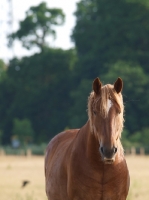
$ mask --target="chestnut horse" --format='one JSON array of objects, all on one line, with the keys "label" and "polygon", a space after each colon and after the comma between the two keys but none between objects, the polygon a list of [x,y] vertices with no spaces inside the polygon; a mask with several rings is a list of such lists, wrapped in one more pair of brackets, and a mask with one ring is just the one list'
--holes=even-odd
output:
[{"label": "chestnut horse", "polygon": [[124,106],[121,92],[123,85],[122,79],[118,78],[114,85],[108,84],[103,86],[97,77],[93,82],[93,90],[88,99],[88,116],[89,118],[87,122],[82,128],[69,130],[62,132],[53,138],[48,145],[45,158],[46,193],[49,200],[126,200],[129,188],[129,173],[125,159],[122,145],[120,141],[121,134],[123,127],[123,116]]}]

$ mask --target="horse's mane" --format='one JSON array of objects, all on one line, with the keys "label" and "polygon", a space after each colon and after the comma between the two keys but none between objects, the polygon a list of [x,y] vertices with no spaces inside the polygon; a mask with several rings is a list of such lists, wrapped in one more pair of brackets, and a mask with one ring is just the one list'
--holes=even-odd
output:
[{"label": "horse's mane", "polygon": [[[91,92],[89,97],[88,98],[88,115],[90,124],[90,128],[91,132],[94,132],[93,121],[93,108],[96,108],[100,114],[102,118],[106,118],[108,114],[107,107],[107,102],[109,98],[109,97],[119,105],[121,111],[120,116],[118,121],[119,125],[119,137],[121,137],[121,133],[123,129],[124,120],[123,116],[124,110],[123,99],[121,94],[117,94],[112,85],[108,84],[104,86],[101,89],[100,95],[98,96],[95,95],[94,91]],[[119,139],[119,143],[121,147],[122,152],[123,150],[123,148]],[[97,103],[100,101],[100,104]],[[94,133],[97,134],[101,134],[99,133]]]}]

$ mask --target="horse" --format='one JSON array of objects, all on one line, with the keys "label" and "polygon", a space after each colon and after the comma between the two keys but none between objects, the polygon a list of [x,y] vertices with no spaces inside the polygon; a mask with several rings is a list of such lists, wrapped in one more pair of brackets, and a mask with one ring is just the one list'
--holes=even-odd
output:
[{"label": "horse", "polygon": [[129,172],[124,155],[123,147],[120,140],[124,122],[124,116],[123,118],[124,109],[122,93],[123,86],[123,82],[121,78],[118,78],[113,85],[109,84],[103,86],[98,76],[92,83],[93,89],[88,98],[88,119],[85,125],[79,129],[72,129],[64,131],[56,135],[49,143],[46,150],[45,159],[45,178],[46,192],[48,200],[126,200],[129,191],[130,179]]}]

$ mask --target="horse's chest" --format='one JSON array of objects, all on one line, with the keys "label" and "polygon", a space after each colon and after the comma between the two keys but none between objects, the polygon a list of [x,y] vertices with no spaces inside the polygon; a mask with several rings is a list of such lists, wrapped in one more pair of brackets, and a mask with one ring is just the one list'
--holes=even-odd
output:
[{"label": "horse's chest", "polygon": [[73,192],[72,196],[74,196],[77,198],[73,198],[77,200],[83,199],[90,200],[94,199],[97,200],[125,200],[127,195],[127,173],[123,172],[123,174],[121,170],[118,166],[117,170],[107,165],[104,169],[103,166],[101,171],[100,169],[98,173],[94,173],[86,174],[80,173],[80,177],[79,175],[76,180],[75,178],[75,183],[72,187]]},{"label": "horse's chest", "polygon": [[112,167],[108,169],[109,168],[105,169],[103,177],[102,192],[102,200],[126,200],[126,198],[128,191],[128,184],[129,180],[128,171],[125,169],[123,169],[123,166],[116,166],[118,167],[112,169]]}]

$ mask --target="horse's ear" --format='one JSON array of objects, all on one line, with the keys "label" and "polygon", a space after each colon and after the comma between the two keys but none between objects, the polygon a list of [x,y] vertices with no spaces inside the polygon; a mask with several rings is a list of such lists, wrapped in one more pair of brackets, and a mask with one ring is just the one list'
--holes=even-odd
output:
[{"label": "horse's ear", "polygon": [[94,92],[98,95],[100,92],[102,85],[102,84],[98,77],[93,81],[93,88]]},{"label": "horse's ear", "polygon": [[119,77],[114,84],[114,88],[118,94],[119,93],[122,91],[123,87],[123,82],[121,78]]}]

